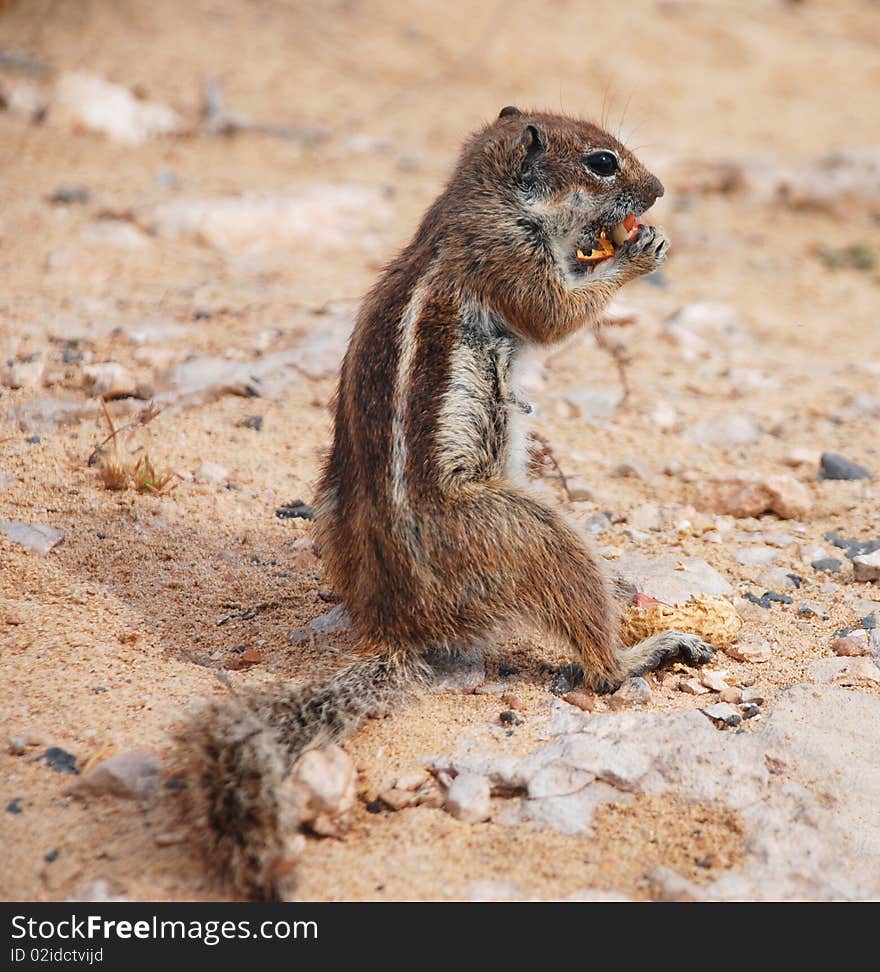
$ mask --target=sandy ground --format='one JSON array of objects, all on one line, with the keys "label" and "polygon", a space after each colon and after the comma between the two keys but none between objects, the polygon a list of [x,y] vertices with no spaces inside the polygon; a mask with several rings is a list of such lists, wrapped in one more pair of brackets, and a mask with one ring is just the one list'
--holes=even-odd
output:
[{"label": "sandy ground", "polygon": [[[828,267],[815,252],[860,242],[880,253],[877,213],[858,205],[845,214],[787,207],[747,191],[703,192],[688,173],[722,162],[799,162],[832,150],[880,145],[880,7],[865,0],[834,4],[649,2],[455,3],[127,2],[0,4],[0,51],[24,51],[55,71],[88,70],[173,107],[195,128],[204,79],[216,75],[232,109],[272,123],[327,129],[317,142],[252,134],[154,139],[132,148],[49,119],[35,126],[12,111],[0,112],[0,348],[4,361],[43,356],[51,388],[0,389],[0,518],[48,524],[64,532],[65,541],[43,558],[0,537],[0,725],[3,737],[26,737],[25,754],[0,753],[0,804],[20,799],[21,813],[0,812],[4,899],[60,899],[97,878],[134,900],[221,899],[226,895],[182,842],[172,795],[144,804],[69,796],[71,780],[35,758],[49,745],[74,753],[79,763],[138,745],[169,754],[169,730],[189,704],[225,691],[215,672],[252,647],[262,661],[229,677],[240,683],[311,678],[345,654],[289,645],[288,634],[329,607],[319,562],[303,553],[308,524],[274,517],[277,505],[309,498],[329,432],[333,377],[301,378],[265,398],[226,396],[194,408],[169,408],[125,444],[182,477],[173,491],[158,495],[105,490],[85,461],[106,431],[92,418],[37,432],[24,429],[10,415],[39,396],[85,401],[83,365],[115,359],[148,385],[158,369],[198,351],[247,361],[321,331],[325,305],[351,309],[438,190],[464,135],[509,103],[546,106],[605,120],[668,185],[658,212],[674,244],[661,280],[629,287],[637,322],[616,332],[632,356],[629,405],[606,418],[571,413],[564,396],[581,388],[617,389],[611,360],[586,337],[547,364],[535,421],[565,471],[590,483],[595,499],[569,508],[579,516],[610,509],[620,520],[599,538],[606,551],[706,557],[741,591],[759,592],[758,570],[737,565],[733,552],[753,535],[790,534],[777,562],[806,578],[793,603],[750,615],[743,635],[773,642],[772,662],[756,666],[720,656],[714,665],[772,698],[830,652],[831,633],[861,616],[879,589],[813,573],[809,552],[831,528],[858,540],[880,535],[880,496],[873,481],[817,483],[815,464],[790,469],[784,462],[794,447],[839,452],[880,474],[876,415],[852,402],[880,384],[879,270]],[[498,697],[441,693],[366,728],[345,745],[359,766],[362,803],[345,840],[309,840],[299,893],[307,899],[469,898],[492,881],[513,881],[523,896],[560,897],[587,887],[644,897],[644,871],[663,863],[697,880],[736,862],[744,839],[734,814],[655,797],[602,812],[589,839],[488,824],[469,826],[427,807],[370,815],[363,805],[402,771],[469,738],[518,751],[535,745],[549,696],[542,662],[565,662],[560,652],[526,636],[498,646],[486,661],[490,679],[500,661],[515,663],[525,722],[509,737],[498,725]],[[366,187],[383,203],[368,236],[339,247],[283,244],[244,253],[191,238],[144,235],[130,245],[89,230],[177,199],[271,192],[338,180]],[[815,507],[805,522],[738,520],[721,544],[671,526],[634,541],[625,534],[627,513],[649,501],[680,514],[701,478],[741,469],[791,473],[808,485]],[[659,321],[686,303],[719,300],[735,307],[753,337],[695,354],[663,337]],[[685,430],[699,420],[730,412],[749,413],[765,431],[755,442],[727,447],[692,442]],[[650,675],[656,709],[703,704],[677,690],[678,672]],[[85,205],[52,205],[47,198],[60,186],[89,189]],[[132,337],[144,323],[178,325],[165,339],[140,344]],[[609,478],[614,467],[635,457],[653,473],[648,478]],[[226,467],[225,481],[197,483],[191,474],[207,461]],[[664,430],[652,418],[659,402],[675,407],[676,420]],[[822,603],[827,621],[796,613],[803,599]],[[259,432],[241,424],[257,414],[264,420]]]}]

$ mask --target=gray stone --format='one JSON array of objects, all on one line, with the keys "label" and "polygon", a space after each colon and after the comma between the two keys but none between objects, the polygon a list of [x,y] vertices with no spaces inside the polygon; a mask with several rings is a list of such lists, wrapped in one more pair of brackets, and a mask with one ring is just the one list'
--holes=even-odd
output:
[{"label": "gray stone", "polygon": [[47,554],[56,546],[64,540],[64,533],[48,526],[39,524],[33,525],[17,521],[0,520],[0,528],[6,535],[8,539],[30,551],[43,555]]},{"label": "gray stone", "polygon": [[339,603],[332,609],[316,617],[306,626],[293,629],[288,636],[290,643],[298,645],[308,643],[314,638],[320,638],[330,635],[350,631],[350,618],[343,603]]},{"label": "gray stone", "polygon": [[349,630],[350,626],[350,620],[346,609],[343,603],[339,603],[332,609],[316,617],[310,624],[311,629],[317,634],[326,634]]},{"label": "gray stone", "polygon": [[855,480],[872,478],[870,472],[866,468],[835,453],[826,452],[821,455],[820,461],[819,480]]},{"label": "gray stone", "polygon": [[146,750],[136,748],[115,755],[95,765],[77,781],[76,789],[98,795],[105,794],[134,799],[142,799],[153,795],[158,789],[162,767],[161,759],[155,754]]},{"label": "gray stone", "polygon": [[[732,595],[734,590],[726,578],[701,558],[687,557],[678,559],[666,558],[653,558],[638,554],[625,554],[614,564],[615,572],[635,587],[640,592],[672,605],[685,603],[696,595]],[[680,565],[685,569],[676,569]]]}]

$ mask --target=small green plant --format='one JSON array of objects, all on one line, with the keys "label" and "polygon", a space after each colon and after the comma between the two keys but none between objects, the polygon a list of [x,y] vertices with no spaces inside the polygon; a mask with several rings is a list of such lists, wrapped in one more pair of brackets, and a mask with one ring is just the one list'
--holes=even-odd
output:
[{"label": "small green plant", "polygon": [[120,445],[120,434],[126,433],[130,434],[148,424],[160,414],[161,410],[150,402],[128,422],[117,428],[107,407],[106,401],[102,396],[101,401],[102,413],[110,432],[93,450],[88,459],[88,467],[96,467],[99,481],[107,490],[120,491],[133,487],[140,492],[160,493],[173,491],[181,477],[175,472],[158,472],[146,452],[134,461],[122,455]]}]

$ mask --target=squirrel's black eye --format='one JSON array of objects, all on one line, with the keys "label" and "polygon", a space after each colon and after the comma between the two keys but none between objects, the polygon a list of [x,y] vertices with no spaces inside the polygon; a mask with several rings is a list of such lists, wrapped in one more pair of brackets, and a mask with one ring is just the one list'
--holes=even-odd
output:
[{"label": "squirrel's black eye", "polygon": [[588,168],[592,173],[601,177],[609,177],[615,174],[619,169],[619,163],[617,157],[612,153],[608,151],[597,151],[587,155],[585,161]]}]

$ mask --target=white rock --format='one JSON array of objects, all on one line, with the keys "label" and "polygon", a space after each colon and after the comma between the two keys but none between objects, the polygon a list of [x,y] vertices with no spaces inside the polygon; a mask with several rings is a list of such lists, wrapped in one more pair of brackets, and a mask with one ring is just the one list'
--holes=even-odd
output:
[{"label": "white rock", "polygon": [[491,815],[491,795],[489,782],[486,777],[473,773],[464,772],[457,775],[448,789],[445,806],[448,812],[457,819],[467,823],[478,823],[489,819]]},{"label": "white rock", "polygon": [[667,319],[666,325],[668,329],[682,329],[707,338],[728,337],[735,337],[747,334],[747,330],[737,309],[731,305],[718,301],[702,301],[685,305]]},{"label": "white rock", "polygon": [[38,387],[42,384],[45,373],[45,363],[41,360],[21,362],[10,362],[0,373],[0,384],[11,389],[30,388]]},{"label": "white rock", "polygon": [[644,876],[649,886],[653,900],[665,902],[685,902],[702,900],[705,893],[703,889],[677,872],[665,866],[658,866],[649,870]]},{"label": "white rock", "polygon": [[17,521],[0,520],[0,529],[4,532],[8,539],[30,551],[43,555],[47,554],[64,539],[64,533],[48,526],[39,524],[33,525]]},{"label": "white rock", "polygon": [[678,559],[649,557],[641,554],[625,554],[616,561],[614,568],[616,573],[634,586],[640,592],[671,605],[686,603],[692,596],[704,594],[715,595],[731,595],[734,589],[725,578],[702,558],[686,557]]},{"label": "white rock", "polygon": [[155,754],[143,749],[136,748],[115,755],[95,765],[77,781],[76,789],[94,794],[105,794],[134,799],[142,799],[150,796],[156,792],[159,786],[162,764],[160,758]]},{"label": "white rock", "polygon": [[772,547],[766,546],[738,547],[734,552],[734,556],[737,562],[744,566],[751,567],[764,567],[774,563],[779,555],[777,550]]},{"label": "white rock", "polygon": [[778,592],[784,591],[786,589],[797,589],[797,583],[792,576],[792,572],[783,567],[775,567],[764,571],[757,577],[757,583],[766,590],[772,590]]},{"label": "white rock", "polygon": [[764,663],[770,661],[772,654],[771,644],[765,640],[756,642],[737,642],[722,649],[726,654],[738,661],[754,663]]},{"label": "white rock", "polygon": [[712,705],[704,708],[700,710],[714,723],[732,727],[739,725],[742,721],[742,715],[732,704],[722,701],[720,701]]},{"label": "white rock", "polygon": [[862,679],[880,684],[880,667],[869,657],[836,657],[819,659],[810,665],[810,674],[815,681],[824,683],[839,682],[846,684]]},{"label": "white rock", "polygon": [[423,768],[408,771],[396,780],[394,785],[397,789],[405,791],[416,791],[428,781],[430,777],[428,771]]},{"label": "white rock", "polygon": [[285,811],[302,826],[322,836],[340,836],[348,830],[352,810],[355,803],[357,770],[350,756],[336,744],[307,751],[297,761],[282,786],[279,801],[285,803]]},{"label": "white rock", "polygon": [[643,531],[660,531],[663,526],[663,514],[659,506],[654,503],[645,503],[630,511],[627,515],[627,523],[636,530]]},{"label": "white rock", "polygon": [[83,370],[83,386],[92,396],[110,399],[129,397],[135,394],[137,387],[137,383],[134,378],[124,366],[115,362],[108,362],[100,364],[86,366]]},{"label": "white rock", "polygon": [[684,693],[696,695],[708,694],[711,690],[703,684],[700,679],[693,677],[678,682],[678,689]]},{"label": "white rock", "polygon": [[219,484],[228,481],[230,473],[225,467],[217,463],[210,461],[203,461],[195,471],[193,475],[196,482],[203,483]]},{"label": "white rock", "polygon": [[721,692],[730,687],[726,681],[727,671],[721,671],[705,669],[701,672],[700,679],[701,683],[710,690],[717,692]]},{"label": "white rock", "polygon": [[785,456],[783,460],[785,464],[791,467],[797,467],[806,466],[812,469],[818,468],[821,454],[821,450],[805,447],[797,447],[791,449]]},{"label": "white rock", "polygon": [[444,760],[461,774],[467,771],[492,780],[499,798],[493,805],[493,818],[504,824],[549,826],[564,833],[590,834],[595,808],[610,803],[626,803],[635,794],[668,795],[738,811],[745,829],[744,856],[733,867],[708,873],[709,885],[688,886],[688,891],[710,900],[872,900],[880,896],[880,823],[876,811],[880,780],[880,751],[870,727],[880,724],[880,697],[830,686],[797,685],[783,692],[756,732],[719,732],[701,712],[690,709],[660,713],[631,710],[603,715],[585,714],[558,701],[546,731],[550,742],[520,757],[488,753],[484,743],[473,741],[462,754]]},{"label": "white rock", "polygon": [[613,416],[621,403],[622,393],[616,388],[605,388],[597,386],[578,389],[567,392],[563,399],[571,411],[572,417],[591,418],[603,418]]},{"label": "white rock", "polygon": [[7,110],[15,114],[22,116],[32,122],[36,122],[45,116],[50,107],[49,99],[44,91],[35,85],[24,81],[11,81],[1,85],[0,94],[5,101]]},{"label": "white rock", "polygon": [[761,428],[752,416],[744,413],[730,413],[694,424],[685,431],[685,435],[690,441],[700,444],[719,446],[731,446],[751,444],[759,440],[762,434]]},{"label": "white rock", "polygon": [[668,402],[662,401],[655,405],[650,414],[651,419],[658,428],[663,431],[671,430],[678,423],[678,413],[674,405]]},{"label": "white rock", "polygon": [[352,183],[330,183],[320,182],[301,186],[287,192],[206,198],[182,198],[159,204],[145,212],[142,217],[163,237],[185,237],[227,252],[258,255],[301,244],[307,244],[310,250],[334,250],[348,252],[354,239],[361,251],[375,247],[379,241],[377,228],[390,221],[392,212],[388,201],[378,188]]},{"label": "white rock", "polygon": [[127,144],[139,144],[154,136],[177,134],[182,128],[181,120],[173,109],[164,105],[138,100],[129,89],[84,72],[62,73],[57,82],[55,108],[75,126],[106,135],[114,140]]},{"label": "white rock", "polygon": [[880,581],[880,549],[869,554],[858,555],[852,558],[853,568],[853,577],[856,582]]},{"label": "white rock", "polygon": [[150,238],[130,222],[118,219],[99,219],[84,226],[79,234],[82,241],[87,244],[101,246],[107,246],[130,250],[143,249],[150,245]]}]

